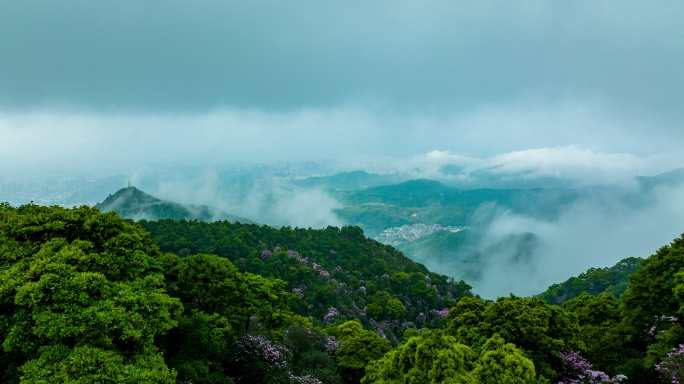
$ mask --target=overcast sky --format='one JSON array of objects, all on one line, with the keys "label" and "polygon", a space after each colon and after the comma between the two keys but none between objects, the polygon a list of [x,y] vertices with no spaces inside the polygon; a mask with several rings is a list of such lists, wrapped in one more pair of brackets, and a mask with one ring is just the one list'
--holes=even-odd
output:
[{"label": "overcast sky", "polygon": [[178,161],[198,165],[227,161],[290,161],[333,159],[350,163],[362,159],[418,157],[436,150],[465,156],[507,159],[536,148],[533,158],[568,155],[570,161],[589,162],[605,158],[634,160],[633,167],[648,171],[684,165],[680,152],[684,139],[684,1],[640,1],[400,1],[354,1],[102,0],[0,0],[0,170],[94,167],[105,162],[126,169],[142,163]]}]

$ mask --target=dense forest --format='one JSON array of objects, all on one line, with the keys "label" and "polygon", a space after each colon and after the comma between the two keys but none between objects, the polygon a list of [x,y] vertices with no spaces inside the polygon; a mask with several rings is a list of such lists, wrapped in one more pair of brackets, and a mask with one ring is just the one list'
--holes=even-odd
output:
[{"label": "dense forest", "polygon": [[[14,208],[4,203],[0,208],[0,383],[212,383],[357,383],[372,384],[619,383],[679,383],[684,374],[684,237],[680,237],[642,261],[630,273],[626,286],[611,290],[615,281],[599,282],[604,289],[574,293],[555,304],[540,299],[509,296],[489,302],[471,294],[467,285],[430,272],[389,247],[367,239],[358,227],[305,230],[223,222],[167,221],[137,223],[88,207],[70,209],[29,205]],[[596,280],[612,279],[611,274],[593,274]]]},{"label": "dense forest", "polygon": [[279,228],[240,223],[161,220],[141,223],[152,235],[153,240],[163,251],[185,256],[196,254],[213,254],[227,258],[243,271],[285,280],[288,290],[297,296],[291,307],[296,313],[326,322],[334,313],[336,319],[359,320],[366,325],[371,325],[392,342],[397,342],[406,328],[441,325],[445,312],[463,296],[469,294],[470,287],[462,282],[455,282],[442,275],[429,272],[425,267],[412,261],[391,247],[366,238],[358,227],[328,228],[321,230]]}]

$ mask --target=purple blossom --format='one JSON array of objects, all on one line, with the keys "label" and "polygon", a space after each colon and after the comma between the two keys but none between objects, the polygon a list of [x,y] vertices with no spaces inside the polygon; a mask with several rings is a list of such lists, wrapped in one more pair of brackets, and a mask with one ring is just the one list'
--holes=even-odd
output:
[{"label": "purple blossom", "polygon": [[437,313],[440,318],[446,318],[449,314],[449,310],[448,308],[444,308],[440,310]]},{"label": "purple blossom", "polygon": [[601,371],[594,370],[592,364],[577,353],[578,352],[571,351],[569,352],[561,352],[561,357],[563,360],[565,371],[559,384],[605,384],[620,383],[628,378],[624,375],[617,375],[613,378]]},{"label": "purple blossom", "polygon": [[326,278],[330,277],[330,273],[323,268],[320,264],[314,262],[311,266],[314,271],[318,272],[321,277],[325,277]]},{"label": "purple blossom", "polygon": [[269,364],[276,368],[287,368],[287,363],[286,358],[287,350],[285,347],[275,344],[267,338],[262,336],[246,335],[239,339],[236,343],[239,358],[246,359],[260,360]]},{"label": "purple blossom", "polygon": [[235,345],[238,352],[237,357],[240,360],[259,360],[268,364],[275,369],[284,369],[291,383],[296,384],[323,384],[318,378],[310,375],[298,376],[293,374],[288,366],[287,358],[288,350],[284,347],[274,343],[264,336],[246,335],[239,339]]},{"label": "purple blossom", "polygon": [[324,321],[327,322],[331,322],[332,320],[340,315],[339,311],[335,307],[331,307],[327,310],[329,311],[324,315]]},{"label": "purple blossom", "polygon": [[269,250],[263,250],[261,253],[261,259],[265,261],[271,257],[272,257],[273,253]]},{"label": "purple blossom", "polygon": [[660,363],[655,366],[656,371],[665,379],[669,381],[673,384],[679,384],[684,378],[684,344],[680,344],[678,347],[669,352],[665,358]]}]

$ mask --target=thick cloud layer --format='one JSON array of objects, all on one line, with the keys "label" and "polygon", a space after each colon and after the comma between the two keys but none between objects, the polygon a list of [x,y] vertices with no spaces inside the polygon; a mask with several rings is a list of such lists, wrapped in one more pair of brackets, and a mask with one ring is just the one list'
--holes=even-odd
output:
[{"label": "thick cloud layer", "polygon": [[[222,109],[198,114],[116,113],[100,113],[53,109],[26,111],[0,112],[0,170],[6,174],[37,175],[49,172],[133,173],[145,165],[187,165],[199,167],[219,167],[228,163],[266,163],[316,161],[329,161],[341,168],[351,169],[360,168],[387,171],[419,169],[427,176],[437,167],[451,164],[465,167],[470,171],[486,168],[501,175],[533,169],[546,175],[560,172],[581,180],[584,172],[591,172],[595,177],[620,178],[624,174],[644,173],[649,174],[681,166],[684,162],[681,145],[684,141],[684,130],[671,132],[654,124],[649,132],[643,131],[646,121],[631,119],[601,108],[574,103],[551,104],[542,102],[504,105],[442,116],[425,113],[402,113],[359,107],[342,107],[271,112],[241,109]],[[429,155],[415,157],[419,152]]]},{"label": "thick cloud layer", "polygon": [[307,0],[292,3],[272,0],[245,1],[88,1],[0,1],[0,135],[0,164],[50,161],[52,167],[81,168],[97,162],[100,166],[135,167],[144,162],[220,163],[229,160],[266,162],[332,159],[346,163],[404,157],[439,149],[476,157],[530,149],[574,146],[596,152],[667,156],[678,151],[684,139],[683,78],[680,64],[684,59],[684,2],[668,0],[655,4],[626,0],[618,6],[586,0],[569,2],[533,0],[521,3],[493,0],[467,4],[445,0],[340,2]]},{"label": "thick cloud layer", "polygon": [[672,0],[655,3],[627,0],[614,4],[586,0],[569,2],[536,0],[521,2],[494,0],[465,3],[446,0],[413,1],[393,0],[339,2],[311,0],[286,2],[276,0],[240,1],[151,1],[26,0],[2,2],[0,17],[0,105],[19,107],[58,104],[110,109],[201,110],[228,105],[263,109],[332,106],[356,101],[388,103],[406,109],[467,109],[533,95],[545,98],[594,97],[614,104],[616,108],[660,116],[681,117],[680,103],[684,80],[680,69],[684,54],[684,2]]}]

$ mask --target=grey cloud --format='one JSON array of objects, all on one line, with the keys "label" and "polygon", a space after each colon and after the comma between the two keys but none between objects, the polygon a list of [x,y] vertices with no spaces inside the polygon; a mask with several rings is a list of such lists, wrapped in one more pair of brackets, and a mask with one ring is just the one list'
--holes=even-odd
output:
[{"label": "grey cloud", "polygon": [[0,104],[8,108],[62,105],[91,108],[169,111],[205,110],[220,106],[271,109],[336,106],[352,101],[385,103],[393,108],[443,111],[460,110],[535,95],[545,98],[598,97],[618,108],[666,120],[681,119],[680,103],[684,80],[679,66],[684,58],[684,4],[676,0],[653,3],[622,1],[619,5],[589,1],[487,1],[470,3],[441,0],[337,2],[329,1],[144,1],[27,0],[2,2],[0,17]]},{"label": "grey cloud", "polygon": [[[222,108],[203,113],[101,113],[55,109],[41,109],[22,112],[0,112],[0,169],[7,174],[39,174],[49,172],[90,172],[100,174],[131,173],[145,166],[164,165],[186,165],[208,168],[239,162],[270,164],[281,162],[330,161],[339,168],[352,169],[357,168],[393,171],[420,168],[427,172],[454,161],[450,154],[459,154],[473,169],[490,168],[498,172],[523,171],[531,167],[547,174],[561,168],[574,179],[581,179],[583,173],[616,177],[638,173],[651,174],[682,166],[684,158],[680,150],[684,137],[684,131],[672,132],[667,126],[649,125],[644,121],[628,118],[603,107],[573,102],[555,104],[546,102],[532,101],[499,105],[441,116],[432,114],[397,113],[380,108],[353,106],[326,108],[305,108],[279,112],[250,109]],[[432,157],[414,157],[420,153],[433,153]],[[438,153],[446,153],[446,158],[434,157]]]}]

